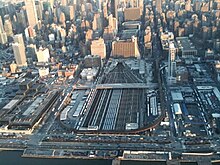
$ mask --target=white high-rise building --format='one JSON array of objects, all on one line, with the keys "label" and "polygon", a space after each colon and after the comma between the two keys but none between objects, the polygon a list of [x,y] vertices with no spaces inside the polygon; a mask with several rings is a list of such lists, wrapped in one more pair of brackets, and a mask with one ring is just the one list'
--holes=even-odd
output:
[{"label": "white high-rise building", "polygon": [[29,26],[33,27],[34,28],[37,24],[38,20],[37,13],[36,9],[35,2],[34,0],[25,0],[26,11],[27,13],[28,22]]},{"label": "white high-rise building", "polygon": [[37,58],[38,62],[45,62],[45,63],[49,61],[50,56],[49,51],[49,49],[45,48],[45,49],[41,47],[41,49],[40,47],[38,51],[37,52]]},{"label": "white high-rise building", "polygon": [[168,64],[168,77],[175,77],[176,73],[175,74],[176,70],[176,60],[175,62],[176,54],[176,50],[175,46],[173,42],[170,42],[169,45],[169,49]]},{"label": "white high-rise building", "polygon": [[14,43],[12,45],[13,50],[16,62],[17,65],[20,66],[27,66],[26,57],[25,48],[22,34],[18,34],[14,36]]},{"label": "white high-rise building", "polygon": [[20,44],[24,47],[23,35],[21,34],[16,34],[13,39],[14,39],[15,44],[16,42]]},{"label": "white high-rise building", "polygon": [[2,44],[6,44],[8,41],[6,32],[2,32],[1,34],[0,32],[0,43]]},{"label": "white high-rise building", "polygon": [[20,45],[22,44],[20,44],[16,42],[17,43],[13,43],[12,46],[16,62],[17,65],[22,67],[23,66],[27,66],[26,57],[25,51],[23,47]]},{"label": "white high-rise building", "polygon": [[48,0],[50,4],[50,8],[53,9],[54,1],[55,0]]}]

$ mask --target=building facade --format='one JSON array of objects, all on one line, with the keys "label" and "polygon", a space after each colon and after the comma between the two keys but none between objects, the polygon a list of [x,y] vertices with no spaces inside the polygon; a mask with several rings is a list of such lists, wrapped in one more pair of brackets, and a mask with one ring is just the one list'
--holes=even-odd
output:
[{"label": "building facade", "polygon": [[29,26],[34,27],[37,25],[38,20],[37,13],[36,9],[35,2],[34,0],[25,0],[26,11],[27,13],[28,22]]}]

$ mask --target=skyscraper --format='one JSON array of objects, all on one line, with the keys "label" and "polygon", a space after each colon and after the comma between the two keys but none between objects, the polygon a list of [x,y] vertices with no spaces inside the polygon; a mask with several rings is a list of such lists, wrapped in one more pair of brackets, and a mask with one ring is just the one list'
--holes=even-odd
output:
[{"label": "skyscraper", "polygon": [[93,30],[89,29],[88,30],[86,33],[86,36],[85,37],[86,41],[91,41],[93,38]]},{"label": "skyscraper", "polygon": [[12,46],[16,62],[17,65],[20,66],[25,66],[27,65],[25,51],[21,45],[22,44],[17,43],[13,43]]},{"label": "skyscraper", "polygon": [[115,17],[118,21],[118,14],[117,10],[118,4],[118,0],[111,0],[111,12],[114,18]]},{"label": "skyscraper", "polygon": [[108,25],[112,27],[112,28],[115,32],[116,34],[118,30],[118,23],[117,19],[112,16],[112,14],[108,16]]},{"label": "skyscraper", "polygon": [[34,0],[25,0],[25,3],[27,15],[29,26],[35,27],[37,23],[38,22],[36,9],[35,2]]},{"label": "skyscraper", "polygon": [[74,20],[75,16],[75,12],[74,7],[73,5],[69,5],[67,8],[68,14],[70,20]]},{"label": "skyscraper", "polygon": [[3,44],[7,43],[8,39],[7,41],[7,35],[5,31],[4,30],[4,29],[1,16],[0,17],[0,43]]},{"label": "skyscraper", "polygon": [[39,62],[45,62],[45,63],[49,61],[50,56],[49,51],[49,49],[40,47],[36,54],[37,54],[38,63]]},{"label": "skyscraper", "polygon": [[129,7],[133,8],[140,7],[142,10],[143,6],[143,0],[124,0],[124,2],[123,2],[126,8],[131,8]]},{"label": "skyscraper", "polygon": [[42,20],[43,18],[43,2],[42,1],[38,1],[36,7],[37,16],[39,20]]},{"label": "skyscraper", "polygon": [[61,6],[67,6],[67,0],[61,0]]},{"label": "skyscraper", "polygon": [[22,34],[18,34],[14,36],[14,43],[12,45],[13,50],[16,62],[17,65],[20,66],[25,66],[27,65],[26,58],[25,48]]},{"label": "skyscraper", "polygon": [[108,15],[107,2],[103,2],[102,6],[103,4],[103,13],[105,19]]},{"label": "skyscraper", "polygon": [[62,11],[59,16],[59,23],[63,25],[64,26],[66,26],[65,23],[66,20],[65,15]]},{"label": "skyscraper", "polygon": [[4,29],[2,21],[2,17],[0,15],[0,33],[4,32]]},{"label": "skyscraper", "polygon": [[53,9],[54,1],[55,0],[48,0],[50,4],[51,9]]},{"label": "skyscraper", "polygon": [[27,24],[25,16],[25,10],[22,9],[22,10],[16,12],[16,14],[19,25],[20,26],[23,28],[24,28],[28,25]]},{"label": "skyscraper", "polygon": [[17,67],[17,66],[14,62],[14,60],[10,65],[11,74],[12,73],[16,73]]},{"label": "skyscraper", "polygon": [[4,24],[4,28],[6,33],[8,37],[12,37],[13,35],[12,23],[11,22],[8,18],[7,20],[5,20]]},{"label": "skyscraper", "polygon": [[176,63],[175,59],[176,57],[176,50],[175,46],[173,42],[170,42],[169,44],[169,48],[168,63],[168,77],[175,77]]},{"label": "skyscraper", "polygon": [[20,44],[24,47],[24,43],[22,34],[16,34],[14,37],[14,42],[16,42]]},{"label": "skyscraper", "polygon": [[97,39],[99,40],[93,40],[91,46],[91,54],[94,55],[99,55],[102,59],[105,58],[106,58],[106,46],[103,39],[101,38]]},{"label": "skyscraper", "polygon": [[126,58],[135,57],[140,58],[140,53],[137,41],[137,37],[134,37],[134,35],[130,41],[130,39],[128,40],[121,40],[112,42],[112,50],[111,55],[114,56],[122,57]]},{"label": "skyscraper", "polygon": [[102,19],[100,13],[95,13],[94,16],[92,24],[92,27],[94,31],[98,30],[102,30]]},{"label": "skyscraper", "polygon": [[191,0],[189,0],[185,2],[185,10],[187,11],[191,11]]},{"label": "skyscraper", "polygon": [[156,0],[156,9],[157,13],[161,13],[162,11],[162,1],[160,0]]}]

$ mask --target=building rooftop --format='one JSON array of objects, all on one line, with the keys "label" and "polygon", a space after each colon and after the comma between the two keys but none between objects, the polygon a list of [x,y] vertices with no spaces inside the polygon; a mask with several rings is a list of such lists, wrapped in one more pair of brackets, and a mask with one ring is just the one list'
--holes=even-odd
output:
[{"label": "building rooftop", "polygon": [[25,85],[25,86],[29,84],[30,84],[31,80],[27,79],[26,79],[19,84],[21,85]]},{"label": "building rooftop", "polygon": [[41,103],[43,100],[43,98],[42,97],[38,97],[28,108],[22,115],[25,116],[27,116],[34,112]]},{"label": "building rooftop", "polygon": [[131,29],[127,30],[123,30],[121,38],[122,40],[131,39],[133,35],[134,36],[137,36],[139,30],[135,29]]},{"label": "building rooftop", "polygon": [[184,100],[181,92],[177,91],[172,91],[171,94],[173,101],[183,101]]},{"label": "building rooftop", "polygon": [[180,50],[181,49],[183,51],[187,51],[196,50],[195,46],[192,44],[188,37],[176,37],[177,43],[177,44]]},{"label": "building rooftop", "polygon": [[126,21],[128,22],[124,22],[123,25],[131,25],[133,24],[138,25],[136,24],[141,25],[141,22],[139,21]]},{"label": "building rooftop", "polygon": [[3,109],[10,109],[16,105],[20,100],[18,99],[14,99],[12,100],[11,100],[8,104],[3,107]]},{"label": "building rooftop", "polygon": [[140,29],[141,23],[140,21],[128,21],[123,23],[122,22],[122,26],[126,29]]}]

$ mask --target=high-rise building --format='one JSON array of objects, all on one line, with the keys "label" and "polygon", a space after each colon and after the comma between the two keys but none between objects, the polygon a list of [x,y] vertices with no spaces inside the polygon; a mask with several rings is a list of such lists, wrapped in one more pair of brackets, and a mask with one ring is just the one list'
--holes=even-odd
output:
[{"label": "high-rise building", "polygon": [[133,8],[125,8],[124,11],[124,17],[125,21],[131,21],[140,20],[141,18],[142,12],[140,7],[137,7]]},{"label": "high-rise building", "polygon": [[25,48],[22,34],[18,34],[14,36],[14,43],[12,45],[13,50],[16,62],[17,65],[20,66],[27,66],[26,57]]},{"label": "high-rise building", "polygon": [[128,57],[135,57],[139,58],[140,56],[140,54],[139,49],[137,41],[137,37],[132,37],[132,39],[126,40],[121,40],[112,42],[112,50],[111,54],[112,56],[121,57],[119,56],[127,58]]},{"label": "high-rise building", "polygon": [[152,55],[152,44],[151,39],[152,41],[151,30],[151,29],[148,25],[148,28],[147,26],[145,30],[144,43],[145,47],[144,48],[145,55],[150,56]]},{"label": "high-rise building", "polygon": [[45,63],[49,61],[50,56],[49,51],[49,49],[45,48],[45,49],[41,47],[41,49],[40,47],[38,51],[37,52],[37,58],[38,62],[45,62]]},{"label": "high-rise building", "polygon": [[[51,23],[53,18],[52,19],[52,15],[51,12],[47,11],[45,11],[44,16],[44,20],[45,24]],[[54,15],[54,17],[55,17],[55,16]]]},{"label": "high-rise building", "polygon": [[66,30],[64,28],[60,28],[59,30],[60,36],[61,41],[64,42],[65,42],[66,34]]},{"label": "high-rise building", "polygon": [[185,10],[187,11],[191,11],[191,0],[189,0],[185,2]]},{"label": "high-rise building", "polygon": [[4,32],[3,22],[2,21],[2,17],[0,15],[0,33]]},{"label": "high-rise building", "polygon": [[114,30],[111,26],[109,26],[105,28],[103,34],[103,39],[104,39],[106,43],[110,41],[111,42],[116,36],[116,34]]},{"label": "high-rise building", "polygon": [[85,37],[86,41],[91,41],[93,38],[93,30],[89,29],[88,30],[86,33],[86,36]]},{"label": "high-rise building", "polygon": [[102,6],[102,0],[96,0],[96,4],[99,10],[101,10]]},{"label": "high-rise building", "polygon": [[212,31],[211,27],[203,26],[202,29],[202,35],[203,41],[210,40],[211,38],[211,31]]},{"label": "high-rise building", "polygon": [[14,62],[14,60],[10,65],[11,74],[12,73],[16,73],[17,67],[17,66]]},{"label": "high-rise building", "polygon": [[148,27],[146,27],[145,31],[144,42],[146,43],[151,42],[151,29],[148,25]]},{"label": "high-rise building", "polygon": [[161,13],[162,11],[162,0],[156,0],[156,9],[157,13]]},{"label": "high-rise building", "polygon": [[99,40],[93,40],[91,44],[91,54],[94,55],[99,55],[102,59],[106,57],[106,46],[103,39],[101,38],[97,39]]},{"label": "high-rise building", "polygon": [[4,30],[4,29],[1,16],[0,17],[0,42],[1,44],[5,44],[9,41],[7,39],[7,35],[6,32]]},{"label": "high-rise building", "polygon": [[8,37],[12,37],[13,35],[13,33],[12,24],[10,20],[5,20],[4,24],[4,28],[6,33]]},{"label": "high-rise building", "polygon": [[34,0],[25,0],[26,11],[27,13],[28,22],[29,26],[35,27],[38,21],[37,17],[37,13],[36,9],[35,2]]},{"label": "high-rise building", "polygon": [[20,44],[16,42],[17,43],[13,43],[12,46],[16,62],[17,65],[22,67],[23,66],[27,66],[26,57],[24,47]]},{"label": "high-rise building", "polygon": [[174,11],[177,11],[175,12],[179,11],[180,7],[180,1],[177,0],[175,3],[174,7]]},{"label": "high-rise building", "polygon": [[65,22],[66,20],[65,15],[62,11],[59,16],[59,23],[65,26]]},{"label": "high-rise building", "polygon": [[29,58],[33,60],[34,61],[36,61],[36,54],[37,50],[36,45],[32,44],[28,44],[30,45],[27,45],[26,50],[27,48],[27,55],[26,53],[27,57],[28,58]]},{"label": "high-rise building", "polygon": [[67,0],[61,0],[61,6],[67,6]]},{"label": "high-rise building", "polygon": [[20,27],[21,25],[23,29],[24,28],[28,25],[27,24],[25,16],[24,10],[19,10],[21,11],[17,11],[16,14],[18,22],[20,25]]},{"label": "high-rise building", "polygon": [[68,11],[70,12],[68,12],[70,20],[74,20],[75,16],[75,12],[74,7],[73,5],[69,6],[68,7]]},{"label": "high-rise building", "polygon": [[96,13],[95,12],[94,17],[92,24],[92,27],[94,31],[98,30],[102,30],[102,19],[100,15],[100,13]]},{"label": "high-rise building", "polygon": [[103,12],[104,18],[107,18],[108,14],[107,3],[105,2],[103,2]]},{"label": "high-rise building", "polygon": [[31,38],[33,39],[36,35],[35,31],[33,27],[30,26],[26,28],[25,31],[25,36],[28,41],[29,41],[30,37]]},{"label": "high-rise building", "polygon": [[212,26],[212,39],[216,39],[217,35],[217,27],[216,26]]},{"label": "high-rise building", "polygon": [[101,67],[102,65],[102,61],[100,56],[96,55],[87,55],[86,57],[85,55],[84,62],[84,67],[87,68]]},{"label": "high-rise building", "polygon": [[6,32],[2,32],[1,34],[0,32],[0,43],[2,44],[6,44],[8,41]]},{"label": "high-rise building", "polygon": [[66,6],[62,6],[62,10],[64,13],[67,21],[68,20],[74,20],[75,16],[75,12],[74,5],[70,5]]},{"label": "high-rise building", "polygon": [[36,10],[38,19],[41,20],[42,20],[43,16],[43,2],[41,1],[37,1]]},{"label": "high-rise building", "polygon": [[190,40],[189,37],[176,37],[177,45],[176,45],[178,49],[178,54],[182,57],[180,58],[187,59],[192,59],[197,56],[197,54],[198,52],[196,48]]},{"label": "high-rise building", "polygon": [[118,22],[116,18],[114,18],[112,14],[108,16],[108,25],[111,26],[115,33],[117,33],[118,29]]},{"label": "high-rise building", "polygon": [[44,77],[49,75],[49,68],[39,68],[38,72],[39,70],[39,75],[40,77]]},{"label": "high-rise building", "polygon": [[118,3],[119,0],[111,0],[111,12],[114,18],[115,17],[118,21],[118,5],[119,1]]},{"label": "high-rise building", "polygon": [[209,11],[212,11],[213,9],[213,3],[214,5],[213,0],[210,0],[209,3]]},{"label": "high-rise building", "polygon": [[90,3],[86,3],[85,6],[86,12],[93,12],[93,5]]},{"label": "high-rise building", "polygon": [[24,47],[24,43],[22,34],[17,34],[14,36],[14,40],[15,44],[16,42],[20,44]]},{"label": "high-rise building", "polygon": [[176,63],[175,59],[176,57],[176,50],[175,46],[173,42],[170,42],[169,44],[169,48],[168,63],[168,77],[175,77]]},{"label": "high-rise building", "polygon": [[124,2],[123,2],[125,7],[127,8],[131,8],[129,7],[133,8],[140,7],[142,11],[143,7],[143,0],[124,0]]},{"label": "high-rise building", "polygon": [[201,10],[201,2],[198,0],[196,0],[193,4],[194,11],[198,11]]},{"label": "high-rise building", "polygon": [[53,9],[54,1],[55,0],[49,0],[50,5],[51,9]]},{"label": "high-rise building", "polygon": [[202,0],[201,9],[199,9],[203,12],[209,12],[209,3],[207,2],[203,2]]}]

